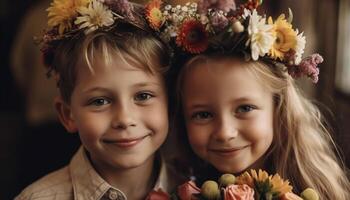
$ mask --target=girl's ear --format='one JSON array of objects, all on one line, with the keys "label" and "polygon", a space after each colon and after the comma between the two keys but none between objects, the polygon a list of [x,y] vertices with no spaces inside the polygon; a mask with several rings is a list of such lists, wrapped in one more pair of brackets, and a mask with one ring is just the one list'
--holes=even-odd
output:
[{"label": "girl's ear", "polygon": [[75,124],[75,120],[73,119],[71,109],[69,105],[66,105],[68,104],[64,102],[61,96],[57,96],[54,100],[54,105],[60,121],[64,127],[65,127],[68,132],[73,133],[77,132],[78,130]]}]

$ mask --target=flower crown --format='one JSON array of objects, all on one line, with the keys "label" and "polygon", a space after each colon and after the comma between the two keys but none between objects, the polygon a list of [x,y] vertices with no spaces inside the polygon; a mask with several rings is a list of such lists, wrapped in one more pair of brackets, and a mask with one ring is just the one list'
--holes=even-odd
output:
[{"label": "flower crown", "polygon": [[314,54],[306,58],[302,59],[306,42],[304,34],[292,28],[292,13],[289,9],[289,17],[287,20],[284,14],[280,15],[274,22],[270,16],[267,21],[266,16],[260,16],[255,9],[262,3],[262,0],[248,0],[243,4],[236,7],[235,0],[200,0],[196,3],[186,3],[185,6],[179,6],[163,5],[162,0],[151,0],[146,6],[146,18],[151,27],[158,33],[159,37],[163,40],[178,53],[182,55],[194,55],[202,53],[218,52],[225,54],[231,54],[239,52],[243,52],[247,59],[258,60],[259,58],[265,61],[281,67],[285,70],[294,78],[298,78],[304,75],[312,79],[315,84],[318,80],[319,68],[318,70],[317,65],[323,62],[323,58],[318,54]]},{"label": "flower crown", "polygon": [[[106,32],[111,31],[121,23],[125,23],[130,24],[142,30],[151,32],[151,29],[146,30],[144,24],[148,25],[143,18],[136,12],[140,12],[135,6],[135,4],[131,3],[127,0],[53,0],[48,9],[48,27],[41,39],[35,39],[41,44],[41,48],[44,58],[44,62],[46,66],[50,67],[56,47],[64,40],[76,37],[81,34],[89,34],[95,31],[102,31]],[[118,34],[116,30],[115,34]]]}]

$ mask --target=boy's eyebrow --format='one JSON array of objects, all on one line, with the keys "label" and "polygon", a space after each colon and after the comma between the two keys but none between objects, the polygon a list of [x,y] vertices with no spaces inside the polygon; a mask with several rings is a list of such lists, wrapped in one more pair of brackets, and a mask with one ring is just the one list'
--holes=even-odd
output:
[{"label": "boy's eyebrow", "polygon": [[85,90],[83,90],[83,93],[87,93],[95,91],[102,91],[106,92],[110,91],[106,88],[100,87],[95,87]]}]

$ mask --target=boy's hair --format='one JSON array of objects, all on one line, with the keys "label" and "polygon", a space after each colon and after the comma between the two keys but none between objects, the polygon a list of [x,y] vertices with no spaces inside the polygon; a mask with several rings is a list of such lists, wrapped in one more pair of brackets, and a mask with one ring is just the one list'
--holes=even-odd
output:
[{"label": "boy's hair", "polygon": [[48,73],[53,73],[53,75],[57,77],[57,84],[61,95],[64,101],[68,103],[70,102],[70,98],[76,84],[77,72],[77,64],[82,61],[89,68],[92,73],[94,72],[94,67],[92,64],[96,58],[96,56],[102,57],[105,64],[109,64],[112,59],[122,59],[123,61],[136,67],[142,67],[143,70],[152,74],[159,73],[163,75],[167,70],[169,63],[169,54],[167,49],[164,44],[154,37],[151,33],[127,23],[121,23],[112,30],[102,32],[96,32],[86,35],[82,34],[77,37],[70,38],[60,43],[55,51]]},{"label": "boy's hair", "polygon": [[[255,62],[247,62],[243,61],[244,65],[249,72],[255,75],[258,81],[266,86],[274,95],[275,110],[274,111],[274,137],[272,145],[266,153],[265,159],[266,165],[271,165],[271,169],[285,178],[290,180],[296,192],[300,192],[304,189],[308,187],[314,188],[319,194],[321,199],[329,199],[346,200],[350,199],[350,185],[344,164],[340,165],[334,150],[337,150],[329,132],[323,124],[325,122],[318,108],[302,95],[291,76],[274,65],[268,65],[261,61]],[[178,104],[175,115],[174,126],[179,128],[179,142],[183,142],[187,143],[189,148],[186,153],[193,156],[195,155],[190,148],[187,136],[182,112],[181,98],[182,82],[185,72],[188,68],[201,62],[217,59],[217,57],[201,55],[193,58],[186,62],[178,74],[177,81],[177,98]],[[244,58],[222,56],[218,58],[231,59],[242,59]],[[196,161],[191,164],[198,165]]]}]

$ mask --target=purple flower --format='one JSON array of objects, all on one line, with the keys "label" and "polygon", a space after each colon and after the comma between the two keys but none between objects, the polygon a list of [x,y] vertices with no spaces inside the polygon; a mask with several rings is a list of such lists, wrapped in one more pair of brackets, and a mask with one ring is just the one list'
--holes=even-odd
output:
[{"label": "purple flower", "polygon": [[123,16],[133,20],[134,19],[133,12],[133,7],[128,0],[104,0],[104,4],[108,6],[111,10]]},{"label": "purple flower", "polygon": [[236,5],[234,0],[199,0],[198,3],[198,10],[200,14],[207,14],[208,10],[209,9],[220,10],[225,12],[229,12],[232,10],[236,10]]},{"label": "purple flower", "polygon": [[310,78],[311,78],[314,83],[317,83],[318,80],[319,70],[317,67],[318,65],[319,64],[323,62],[323,58],[321,55],[317,54],[313,54],[313,55],[307,57],[302,60],[299,65],[297,65],[289,66],[288,69],[289,74],[294,78],[298,78],[304,75]]},{"label": "purple flower", "polygon": [[214,14],[210,16],[210,20],[213,27],[215,31],[219,31],[225,28],[228,24],[228,20],[224,15],[219,13],[220,12],[215,12]]}]

